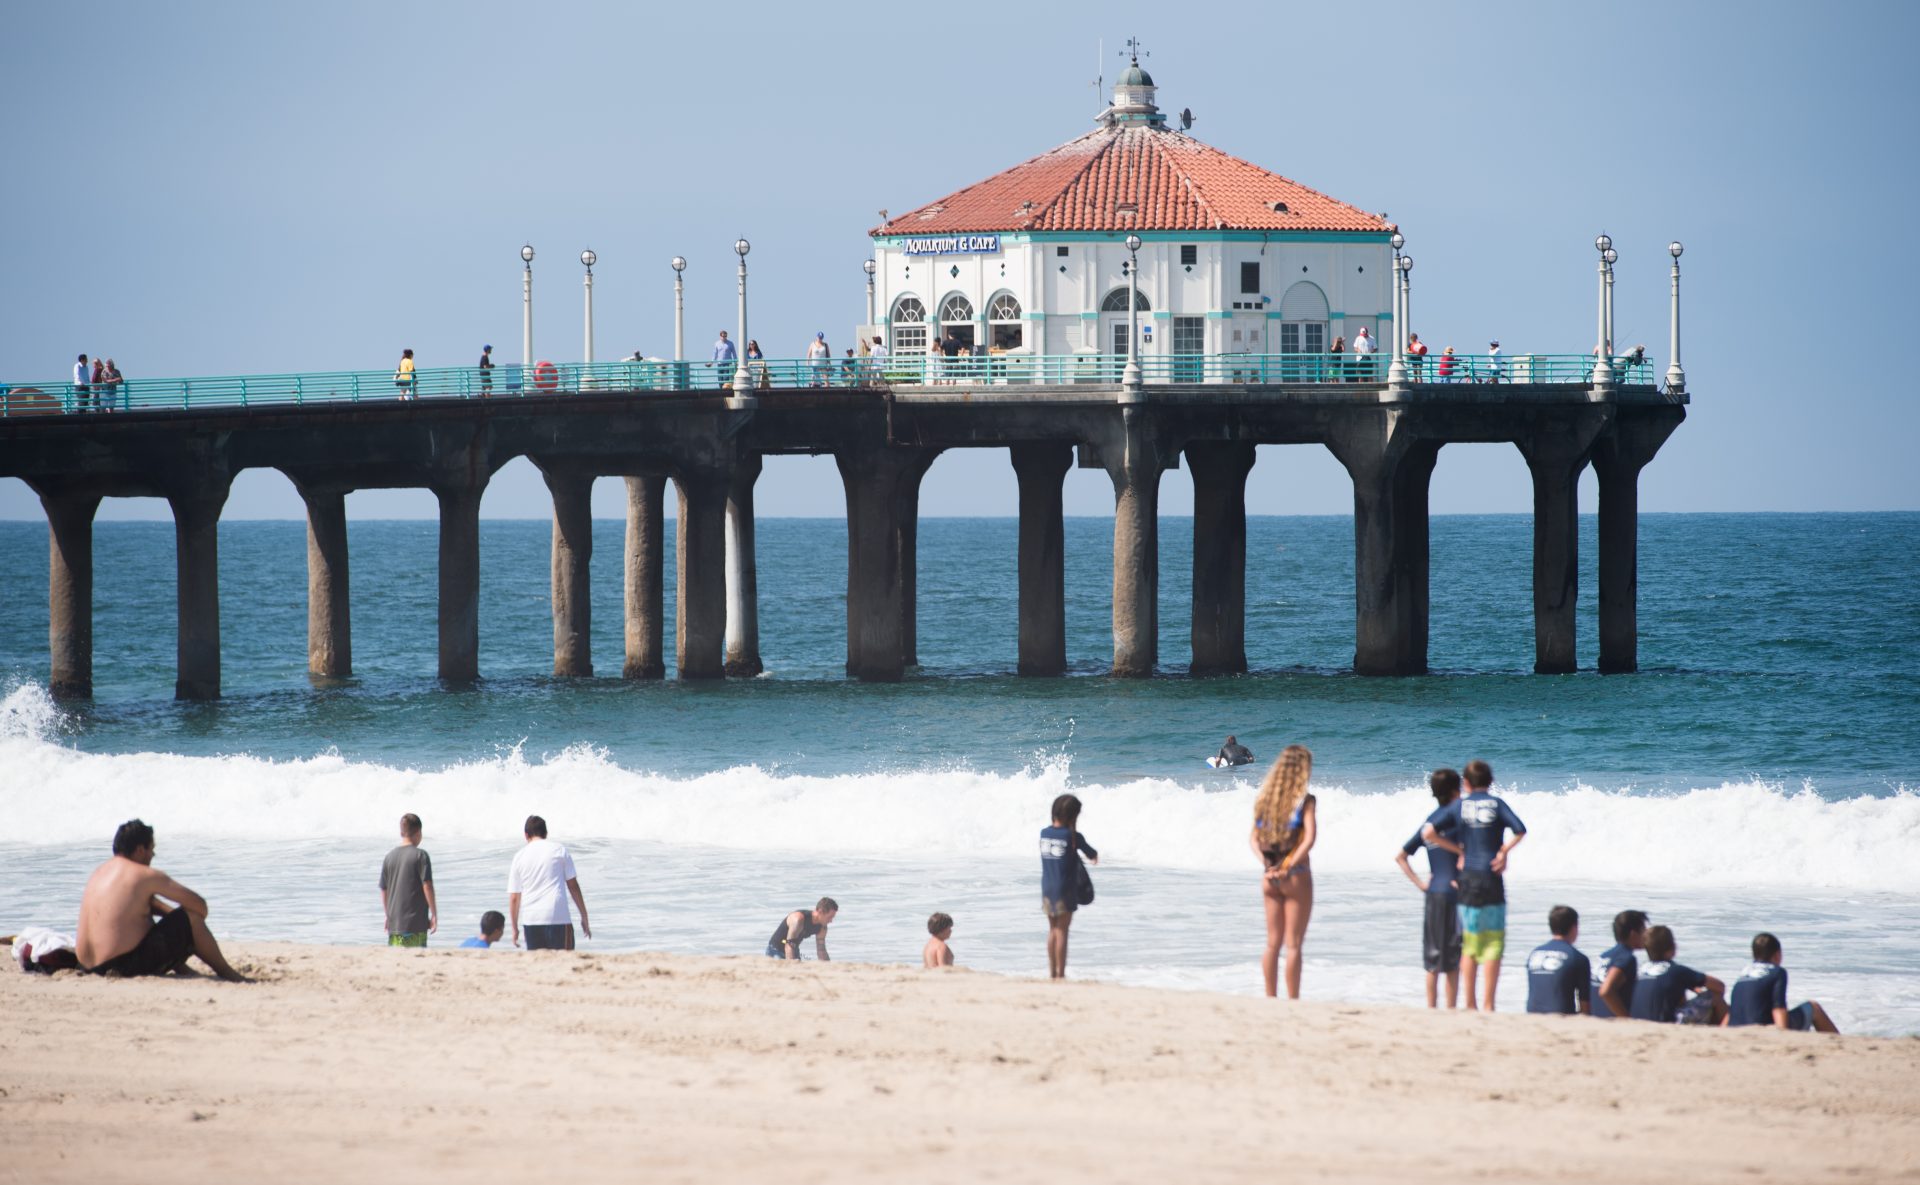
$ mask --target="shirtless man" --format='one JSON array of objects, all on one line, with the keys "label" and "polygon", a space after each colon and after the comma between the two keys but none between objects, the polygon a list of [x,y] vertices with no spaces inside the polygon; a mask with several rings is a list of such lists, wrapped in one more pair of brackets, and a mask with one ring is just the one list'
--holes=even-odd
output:
[{"label": "shirtless man", "polygon": [[128,977],[169,974],[184,967],[189,956],[196,955],[223,979],[233,982],[247,982],[226,960],[206,925],[208,906],[204,899],[151,865],[155,850],[154,829],[137,818],[120,825],[113,840],[113,857],[94,871],[84,889],[77,931],[77,956],[82,967],[96,974]]}]

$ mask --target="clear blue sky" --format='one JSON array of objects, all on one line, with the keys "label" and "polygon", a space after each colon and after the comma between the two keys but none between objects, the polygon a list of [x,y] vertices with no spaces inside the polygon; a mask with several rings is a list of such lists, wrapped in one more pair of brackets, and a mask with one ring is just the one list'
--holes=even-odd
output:
[{"label": "clear blue sky", "polygon": [[[775,356],[796,354],[817,327],[839,344],[864,314],[865,234],[881,209],[909,209],[1081,133],[1102,104],[1091,85],[1101,37],[1110,81],[1124,36],[1142,37],[1166,108],[1192,107],[1201,139],[1401,223],[1416,259],[1413,326],[1429,343],[1479,349],[1495,334],[1513,351],[1583,351],[1593,343],[1593,234],[1608,230],[1620,249],[1617,336],[1666,362],[1666,241],[1683,239],[1691,418],[1641,479],[1646,510],[1920,509],[1914,283],[1903,225],[1915,192],[1918,4],[1725,3],[1283,5],[1223,0],[1192,10],[1132,2],[912,11],[896,5],[13,4],[0,17],[6,183],[0,187],[0,376],[58,378],[78,352],[113,355],[130,376],[388,367],[406,345],[428,366],[470,362],[485,341],[518,358],[521,242],[536,244],[536,353],[576,358],[581,330],[579,250],[595,249],[598,352],[671,351],[671,255],[686,255],[690,349],[733,320],[732,239],[750,237],[754,334]],[[1350,513],[1350,485],[1324,449],[1263,449],[1249,489],[1251,513]],[[1434,512],[1525,511],[1530,505],[1525,469],[1511,447],[1446,448],[1432,486]],[[1003,451],[945,455],[928,476],[921,507],[927,515],[1013,514],[1016,488]],[[769,462],[759,504],[785,513],[842,514],[840,482],[829,458]],[[545,517],[546,491],[524,460],[497,475],[483,507],[493,517]],[[300,502],[279,474],[247,473],[227,508],[234,517],[299,517]],[[400,490],[353,495],[356,517],[431,516],[431,495]],[[1069,479],[1069,513],[1111,513],[1106,478],[1087,471]],[[38,502],[20,482],[0,479],[0,517],[39,518]],[[1178,471],[1162,487],[1165,513],[1190,509],[1190,481]],[[110,502],[102,517],[164,517],[164,503]],[[597,513],[620,514],[617,481],[597,487]]]}]

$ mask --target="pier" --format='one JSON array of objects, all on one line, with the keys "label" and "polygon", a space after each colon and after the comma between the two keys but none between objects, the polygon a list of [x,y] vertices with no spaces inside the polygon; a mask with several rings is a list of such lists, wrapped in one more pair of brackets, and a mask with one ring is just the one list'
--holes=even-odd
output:
[{"label": "pier", "polygon": [[1356,674],[1417,675],[1428,670],[1428,484],[1439,450],[1450,443],[1507,442],[1521,450],[1533,479],[1535,671],[1575,670],[1578,478],[1592,464],[1599,484],[1599,670],[1637,669],[1637,481],[1686,412],[1685,383],[1658,383],[1644,362],[1600,370],[1592,355],[1505,358],[1496,377],[1478,358],[1442,383],[1429,365],[1404,381],[1328,362],[1327,355],[1164,357],[1128,376],[1108,357],[975,359],[971,368],[901,359],[832,364],[769,361],[744,374],[708,363],[581,363],[493,381],[468,368],[420,371],[406,400],[386,373],[132,381],[107,395],[53,382],[0,389],[0,476],[22,477],[40,496],[49,524],[50,688],[66,698],[92,694],[92,519],[105,497],[165,497],[177,523],[177,697],[206,700],[220,695],[219,521],[234,475],[248,468],[277,468],[291,479],[308,508],[309,673],[327,680],[352,674],[346,492],[403,486],[432,490],[440,509],[438,675],[457,683],[481,674],[479,503],[490,477],[511,458],[528,457],[553,494],[552,607],[555,676],[589,677],[590,483],[601,476],[626,479],[624,677],[663,677],[663,510],[667,482],[678,498],[675,670],[681,680],[752,676],[761,670],[754,551],[754,485],[766,455],[832,454],[845,484],[848,529],[846,674],[861,681],[899,681],[917,664],[915,584],[919,484],[944,449],[1005,448],[1019,489],[1018,650],[1008,665],[1027,677],[1063,675],[1066,659],[1062,484],[1070,466],[1106,471],[1114,491],[1111,675],[1142,679],[1158,673],[1158,501],[1168,471],[1185,470],[1194,487],[1192,676],[1245,672],[1245,483],[1262,444],[1319,444],[1332,451],[1354,483]]}]

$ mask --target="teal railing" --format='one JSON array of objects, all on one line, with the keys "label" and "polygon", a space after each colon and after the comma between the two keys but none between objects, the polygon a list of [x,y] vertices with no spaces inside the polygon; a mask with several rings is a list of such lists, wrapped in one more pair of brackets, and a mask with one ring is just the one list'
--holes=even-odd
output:
[{"label": "teal railing", "polygon": [[[716,391],[733,384],[737,362],[634,361],[421,369],[406,377],[390,370],[126,380],[107,384],[56,382],[0,384],[0,418],[148,410],[210,410],[427,399],[478,399],[644,392]],[[751,360],[745,363],[755,390],[894,386],[1111,385],[1122,381],[1126,359],[1111,355],[1029,355],[1012,353],[955,358],[921,355],[873,358]],[[1366,357],[1325,354],[1144,354],[1139,361],[1145,384],[1313,385],[1385,383],[1391,358],[1379,353]],[[1429,356],[1408,362],[1408,381],[1424,385],[1483,383],[1585,385],[1591,381],[1593,355]],[[1652,364],[1623,358],[1615,360],[1615,381],[1625,386],[1655,386]]]}]

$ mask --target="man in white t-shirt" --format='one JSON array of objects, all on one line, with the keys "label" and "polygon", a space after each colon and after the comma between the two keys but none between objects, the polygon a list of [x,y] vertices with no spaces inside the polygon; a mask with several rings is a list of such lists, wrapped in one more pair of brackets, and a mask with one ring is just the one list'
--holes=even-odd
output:
[{"label": "man in white t-shirt", "polygon": [[524,825],[526,845],[513,859],[508,876],[509,914],[514,946],[521,946],[521,929],[526,931],[526,949],[573,950],[575,942],[567,900],[569,896],[579,912],[581,931],[591,939],[590,925],[574,862],[566,847],[547,838],[547,826],[542,816],[530,815]]}]

